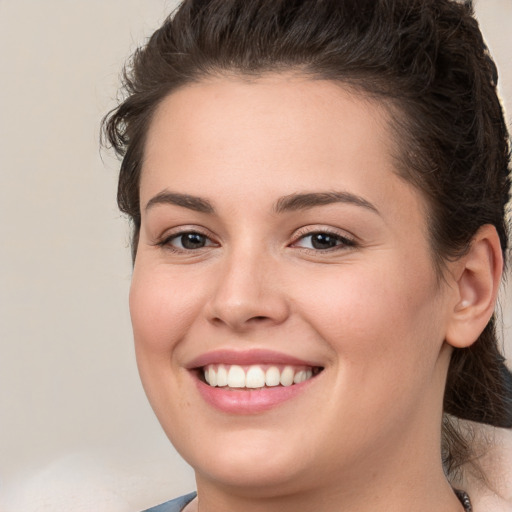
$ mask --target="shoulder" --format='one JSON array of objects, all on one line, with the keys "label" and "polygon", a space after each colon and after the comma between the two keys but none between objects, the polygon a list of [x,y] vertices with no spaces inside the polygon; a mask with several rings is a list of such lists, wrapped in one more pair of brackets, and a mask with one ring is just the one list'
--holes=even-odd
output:
[{"label": "shoulder", "polygon": [[164,503],[151,508],[142,512],[181,512],[185,506],[189,503],[196,497],[197,493],[194,492],[189,494],[179,497]]}]

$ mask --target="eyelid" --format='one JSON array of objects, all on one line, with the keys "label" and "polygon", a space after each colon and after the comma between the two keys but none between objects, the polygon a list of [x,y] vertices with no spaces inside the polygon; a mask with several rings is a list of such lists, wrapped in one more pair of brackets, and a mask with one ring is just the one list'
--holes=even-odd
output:
[{"label": "eyelid", "polygon": [[[212,243],[205,247],[219,246],[220,244],[216,241],[214,236],[207,229],[193,225],[186,225],[184,226],[179,226],[165,231],[153,241],[152,245],[170,249],[179,252],[193,252],[191,250],[177,248],[170,245],[170,241],[186,234],[193,233],[206,237]],[[201,249],[196,249],[197,251]]]},{"label": "eyelid", "polygon": [[289,246],[293,246],[306,237],[315,235],[316,234],[325,234],[339,239],[342,243],[329,249],[319,250],[321,249],[314,249],[303,247],[298,247],[301,249],[318,252],[327,252],[331,250],[341,250],[357,246],[358,244],[356,237],[344,231],[331,227],[321,226],[307,226],[296,231],[293,236],[293,241]]}]

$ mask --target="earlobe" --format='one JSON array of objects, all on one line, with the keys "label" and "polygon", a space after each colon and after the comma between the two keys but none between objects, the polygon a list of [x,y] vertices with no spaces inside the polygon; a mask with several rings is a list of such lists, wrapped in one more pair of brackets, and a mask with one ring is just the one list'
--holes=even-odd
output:
[{"label": "earlobe", "polygon": [[457,263],[456,298],[446,335],[446,342],[457,348],[469,347],[478,338],[490,319],[493,313],[499,289],[503,267],[503,257],[499,237],[494,225],[484,225],[477,232],[473,239],[469,251]]}]

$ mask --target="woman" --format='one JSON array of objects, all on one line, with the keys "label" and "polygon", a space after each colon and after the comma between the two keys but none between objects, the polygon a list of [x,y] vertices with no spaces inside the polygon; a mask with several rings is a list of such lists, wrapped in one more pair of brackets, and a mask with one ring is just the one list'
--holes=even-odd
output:
[{"label": "woman", "polygon": [[198,492],[153,510],[230,511],[240,510],[451,511],[472,510],[469,495],[453,488],[462,481],[457,470],[478,454],[458,426],[458,418],[508,428],[512,426],[512,380],[497,347],[493,314],[508,243],[505,209],[510,193],[508,135],[496,91],[497,72],[483,42],[470,5],[448,0],[251,0],[186,0],[136,55],[126,75],[127,98],[107,119],[106,136],[122,157],[118,204],[132,218],[134,269],[130,300],[138,366],[145,391],[167,436],[195,470]]}]

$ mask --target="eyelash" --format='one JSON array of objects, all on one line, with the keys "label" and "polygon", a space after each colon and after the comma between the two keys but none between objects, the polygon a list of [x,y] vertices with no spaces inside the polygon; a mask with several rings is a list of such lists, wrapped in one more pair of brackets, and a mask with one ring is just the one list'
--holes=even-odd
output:
[{"label": "eyelash", "polygon": [[324,249],[311,248],[307,247],[298,247],[305,251],[311,251],[317,253],[324,253],[333,251],[348,250],[346,249],[357,247],[357,243],[354,239],[340,234],[332,230],[326,229],[319,229],[312,231],[304,230],[303,232],[299,231],[294,242],[290,246],[297,246],[297,243],[315,235],[324,235],[335,240],[337,242],[335,246]]},{"label": "eyelash", "polygon": [[[319,229],[312,231],[305,229],[298,231],[294,241],[289,247],[296,247],[304,251],[319,253],[323,253],[344,250],[358,246],[356,241],[352,238],[341,235],[332,230],[326,229]],[[198,230],[191,229],[189,230],[183,230],[172,234],[156,242],[155,245],[166,249],[176,253],[181,253],[194,252],[199,250],[217,245],[209,236]],[[301,247],[297,244],[309,237],[313,237],[316,235],[324,235],[330,239],[334,240],[336,244],[334,246],[321,249],[313,247]],[[183,242],[181,243],[182,247],[176,247],[172,245],[172,241],[182,238],[187,235],[198,236],[204,238],[205,245],[195,248],[187,248],[183,247]]]},{"label": "eyelash", "polygon": [[[158,246],[177,253],[182,253],[191,252],[213,246],[217,244],[211,240],[211,238],[207,235],[198,230],[189,229],[177,232],[163,238],[154,244]],[[199,236],[204,238],[206,242],[205,246],[194,249],[189,249],[182,247],[183,248],[176,247],[171,244],[172,241],[182,238],[187,235],[194,235]],[[208,241],[211,242],[208,245]]]}]

